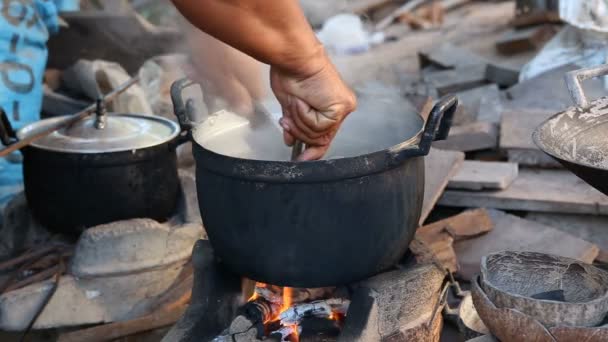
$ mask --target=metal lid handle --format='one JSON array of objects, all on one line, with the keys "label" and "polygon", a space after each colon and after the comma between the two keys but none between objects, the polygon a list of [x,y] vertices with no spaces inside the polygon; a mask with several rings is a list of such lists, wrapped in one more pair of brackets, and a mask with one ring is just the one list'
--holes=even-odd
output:
[{"label": "metal lid handle", "polygon": [[582,109],[587,109],[589,106],[589,102],[582,87],[582,81],[589,79],[608,75],[608,64],[594,67],[576,70],[566,73],[565,78],[566,84],[575,105]]}]

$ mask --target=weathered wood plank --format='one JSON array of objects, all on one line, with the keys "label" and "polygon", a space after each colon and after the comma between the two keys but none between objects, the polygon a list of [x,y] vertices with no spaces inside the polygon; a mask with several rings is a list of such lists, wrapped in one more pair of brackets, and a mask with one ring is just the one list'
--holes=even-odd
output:
[{"label": "weathered wood plank", "polygon": [[444,190],[448,182],[458,170],[464,160],[464,153],[452,151],[445,151],[433,148],[425,159],[425,189],[422,212],[419,223],[422,225],[434,207]]},{"label": "weathered wood plank", "polygon": [[532,139],[532,134],[535,129],[548,118],[555,114],[555,111],[539,109],[537,110],[508,110],[502,113],[501,128],[499,143],[500,148],[506,151],[509,157],[509,161],[518,163],[522,165],[544,167],[560,167],[560,164],[540,150],[535,144]]},{"label": "weathered wood plank", "polygon": [[438,202],[440,205],[456,207],[482,207],[509,210],[516,210],[581,214],[608,215],[608,197],[599,192],[577,177],[566,170],[544,170],[522,169],[516,179],[507,189],[499,191],[469,191],[449,190],[445,192]]},{"label": "weathered wood plank", "polygon": [[519,251],[530,251],[553,254],[580,260],[590,264],[598,254],[599,248],[595,245],[554,228],[535,222],[527,220],[495,210],[488,210],[495,227],[489,232],[474,239],[461,240],[454,243],[454,247],[460,266],[459,275],[467,280],[471,280],[474,275],[480,272],[480,263],[482,256],[506,250]]},{"label": "weathered wood plank", "polygon": [[466,49],[461,48],[449,43],[443,43],[421,51],[418,54],[420,66],[422,68],[429,66],[433,66],[444,69],[453,69],[458,67],[462,67],[474,65],[484,65],[488,62],[484,58]]},{"label": "weathered wood plank", "polygon": [[416,233],[415,238],[410,245],[410,249],[416,256],[417,261],[421,263],[430,262],[436,262],[446,269],[455,272],[459,269],[458,261],[453,246],[454,241],[462,240],[475,237],[482,234],[486,233],[492,229],[493,223],[485,209],[478,209],[465,212],[433,223],[419,228]]},{"label": "weathered wood plank", "polygon": [[495,124],[487,122],[475,122],[467,124],[453,127],[452,128],[449,135],[446,140],[434,142],[432,146],[440,149],[454,151],[469,152],[487,149],[493,149],[497,147],[498,143],[498,129]]},{"label": "weathered wood plank", "polygon": [[543,224],[548,225],[584,240],[592,242],[597,245],[601,250],[608,250],[608,216],[584,215],[552,213],[544,213],[532,212],[527,214],[525,218]]},{"label": "weathered wood plank", "polygon": [[482,86],[488,83],[485,77],[485,71],[486,67],[485,63],[480,65],[472,65],[460,67],[453,69],[443,70],[424,73],[424,81],[434,88],[435,88],[439,96],[442,96],[450,93],[467,90]]},{"label": "weathered wood plank", "polygon": [[457,173],[450,180],[447,187],[449,189],[478,190],[490,189],[493,190],[503,190],[509,187],[518,175],[518,164],[506,162],[490,162],[467,160],[463,164]]}]

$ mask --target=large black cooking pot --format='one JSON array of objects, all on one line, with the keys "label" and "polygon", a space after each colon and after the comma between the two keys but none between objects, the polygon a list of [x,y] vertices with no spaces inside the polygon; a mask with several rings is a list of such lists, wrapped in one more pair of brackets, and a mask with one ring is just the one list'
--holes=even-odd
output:
[{"label": "large black cooking pot", "polygon": [[[116,114],[103,111],[65,128],[60,129],[22,149],[25,192],[29,207],[32,213],[41,224],[55,231],[78,234],[85,228],[118,220],[141,217],[164,220],[171,215],[175,207],[179,190],[179,181],[177,172],[176,147],[183,139],[177,124],[161,117],[136,114]],[[0,124],[0,138],[6,146],[68,118],[58,117],[39,121],[26,126],[15,133],[2,109]]]},{"label": "large black cooking pot", "polygon": [[[221,137],[230,132],[230,128],[218,128],[219,119],[213,117],[198,125],[191,124],[187,119],[190,106],[184,106],[180,91],[191,83],[187,80],[180,80],[173,85],[172,94],[175,110],[183,129],[192,128],[193,152],[196,162],[196,175],[199,205],[208,236],[217,256],[231,270],[254,280],[275,285],[312,288],[345,284],[365,278],[394,266],[406,251],[418,225],[424,192],[424,156],[428,153],[433,140],[447,136],[457,101],[453,96],[445,97],[435,105],[426,124],[417,113],[407,113],[409,136],[403,137],[405,141],[385,149],[365,154],[310,162],[272,161],[240,158],[211,151],[208,146],[222,150],[217,140],[226,145],[241,143],[237,134],[233,140]],[[287,150],[285,161],[290,156]]]},{"label": "large black cooking pot", "polygon": [[575,105],[553,116],[540,125],[533,134],[533,140],[539,148],[559,162],[579,177],[608,196],[608,96],[589,102],[584,92],[581,82],[590,78],[599,77],[608,75],[608,65],[601,66],[572,71],[566,74],[565,81]]}]

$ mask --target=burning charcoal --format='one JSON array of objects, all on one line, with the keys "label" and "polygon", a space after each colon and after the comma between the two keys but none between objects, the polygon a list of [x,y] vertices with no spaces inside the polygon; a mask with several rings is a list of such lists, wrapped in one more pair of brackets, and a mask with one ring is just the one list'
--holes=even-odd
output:
[{"label": "burning charcoal", "polygon": [[305,317],[330,317],[333,313],[340,314],[345,314],[351,301],[340,298],[334,298],[330,299],[300,304],[294,306],[281,313],[279,317],[283,325],[291,325],[298,324]]},{"label": "burning charcoal", "polygon": [[258,296],[263,298],[272,303],[279,304],[279,305],[283,302],[281,294],[273,291],[272,288],[264,287],[255,287],[255,292]]},{"label": "burning charcoal", "polygon": [[324,298],[328,298],[333,297],[332,295],[336,289],[335,287],[326,287],[324,288],[298,289],[294,289],[293,294],[293,302],[296,303],[318,300]]},{"label": "burning charcoal", "polygon": [[270,302],[263,298],[258,298],[245,304],[240,310],[242,314],[253,322],[258,323],[263,323],[271,320],[276,317],[280,309],[280,304]]},{"label": "burning charcoal", "polygon": [[336,337],[340,335],[341,329],[339,321],[327,318],[313,317],[303,319],[300,325],[302,331],[300,335],[300,340],[306,340],[307,337],[312,337],[314,336],[318,338],[322,336],[327,337]]},{"label": "burning charcoal", "polygon": [[[259,323],[253,322],[248,318],[242,315],[238,315],[232,322],[229,328],[226,330],[219,336],[213,339],[212,342],[249,342],[260,341],[263,337],[264,328],[263,323]],[[260,333],[259,326],[261,326],[262,335]]]},{"label": "burning charcoal", "polygon": [[270,334],[270,338],[275,339],[280,337],[279,341],[291,341],[290,336],[298,336],[301,332],[301,327],[300,327],[296,325],[287,325],[289,326],[284,326]]}]

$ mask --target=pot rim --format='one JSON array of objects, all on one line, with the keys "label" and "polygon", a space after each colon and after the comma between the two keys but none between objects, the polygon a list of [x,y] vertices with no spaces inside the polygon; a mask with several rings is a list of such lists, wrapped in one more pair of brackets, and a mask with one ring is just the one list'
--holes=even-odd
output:
[{"label": "pot rim", "polygon": [[[273,182],[304,183],[328,181],[366,176],[377,173],[399,166],[409,158],[423,156],[428,153],[421,153],[419,146],[424,130],[424,120],[418,115],[422,122],[421,128],[416,135],[403,142],[381,150],[361,155],[341,158],[309,161],[271,161],[239,158],[218,153],[206,148],[192,137],[195,148],[193,152],[197,161],[197,167],[201,167],[218,174],[247,180],[266,182]],[[205,161],[198,162],[200,156]]]},{"label": "pot rim", "polygon": [[[358,156],[335,159],[299,162],[289,161],[267,161],[243,159],[219,154],[207,149],[195,140],[191,131],[201,124],[194,124],[189,118],[193,110],[192,100],[184,101],[182,91],[195,83],[189,79],[185,78],[172,83],[171,94],[175,114],[179,121],[182,131],[188,131],[188,138],[193,141],[193,152],[198,166],[220,175],[260,182],[291,183],[306,183],[330,181],[361,177],[385,171],[402,165],[410,158],[425,156],[429,153],[433,141],[447,138],[458,103],[457,97],[447,94],[435,103],[426,121],[417,113],[421,126],[419,132],[415,136],[395,145],[382,150]],[[413,145],[413,138],[419,143]]]},{"label": "pot rim", "polygon": [[[43,145],[36,142],[31,143],[29,146],[42,150],[63,153],[86,154],[96,154],[135,151],[143,149],[162,145],[174,140],[181,132],[179,124],[173,121],[163,117],[154,115],[131,113],[108,113],[108,115],[125,116],[129,116],[149,120],[159,121],[168,126],[172,130],[171,134],[162,139],[164,140],[153,143],[143,144],[140,146],[124,147],[106,148],[82,150],[70,148],[63,148],[52,146]],[[29,134],[36,132],[36,128],[41,125],[50,124],[55,121],[60,121],[70,117],[69,115],[67,116],[59,116],[45,119],[31,123],[23,127],[16,132],[16,137],[20,140],[24,139]]]}]

